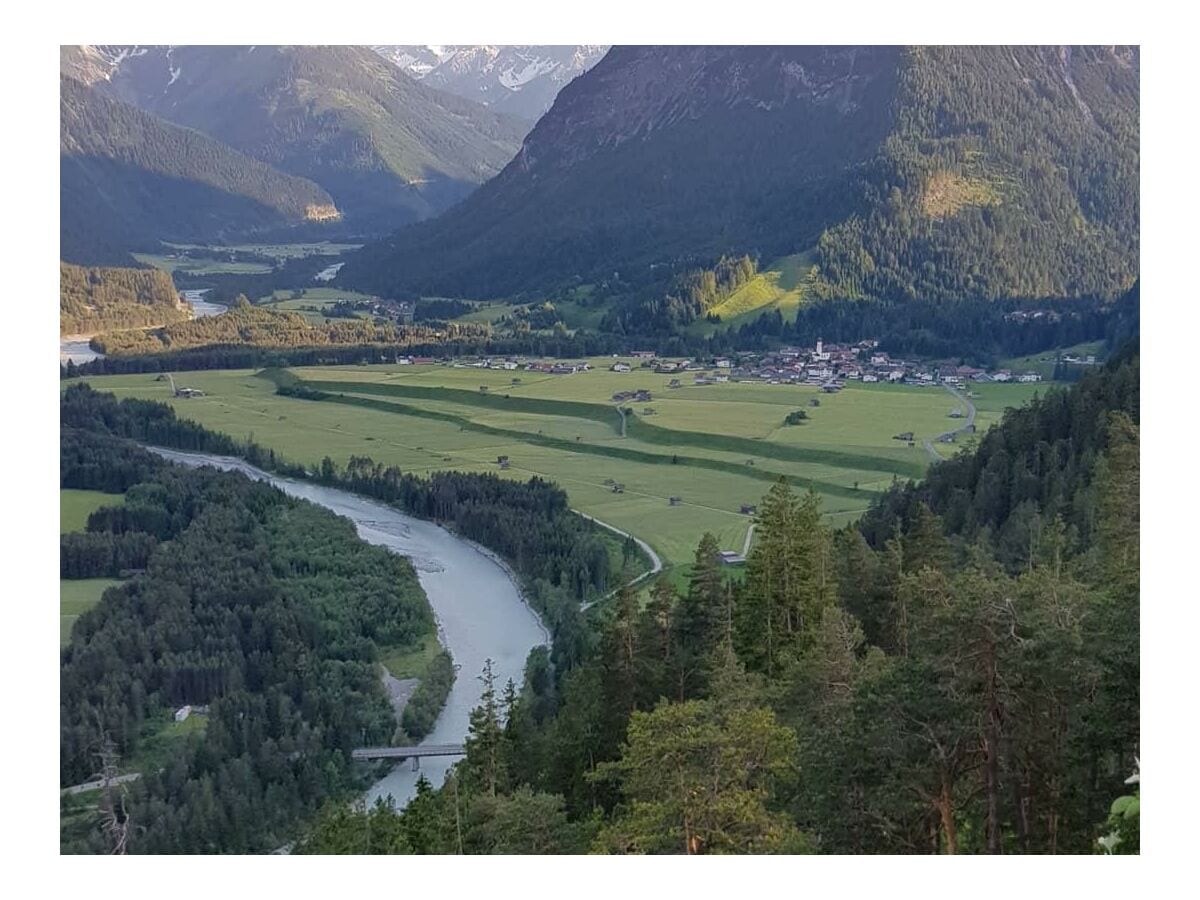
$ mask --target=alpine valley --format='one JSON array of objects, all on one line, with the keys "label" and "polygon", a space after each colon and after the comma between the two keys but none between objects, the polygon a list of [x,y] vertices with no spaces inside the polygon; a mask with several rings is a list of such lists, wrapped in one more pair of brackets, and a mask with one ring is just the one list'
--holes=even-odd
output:
[{"label": "alpine valley", "polygon": [[378,46],[67,46],[60,51],[60,852],[104,854],[1138,854],[1140,832],[1140,726],[1140,49],[1126,46]]}]

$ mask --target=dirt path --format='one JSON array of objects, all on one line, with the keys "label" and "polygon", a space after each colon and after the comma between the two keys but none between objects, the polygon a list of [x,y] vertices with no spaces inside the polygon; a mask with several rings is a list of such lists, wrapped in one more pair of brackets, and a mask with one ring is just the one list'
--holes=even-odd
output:
[{"label": "dirt path", "polygon": [[741,555],[744,557],[748,557],[751,546],[753,535],[755,528],[755,523],[752,522],[747,530]]}]

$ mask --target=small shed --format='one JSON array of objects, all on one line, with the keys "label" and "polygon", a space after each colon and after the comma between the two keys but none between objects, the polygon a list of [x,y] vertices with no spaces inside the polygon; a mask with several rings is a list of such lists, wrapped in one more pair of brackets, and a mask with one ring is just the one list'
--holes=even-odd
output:
[{"label": "small shed", "polygon": [[682,502],[682,498],[678,496],[671,496],[669,499],[669,505],[674,506],[679,506]]}]

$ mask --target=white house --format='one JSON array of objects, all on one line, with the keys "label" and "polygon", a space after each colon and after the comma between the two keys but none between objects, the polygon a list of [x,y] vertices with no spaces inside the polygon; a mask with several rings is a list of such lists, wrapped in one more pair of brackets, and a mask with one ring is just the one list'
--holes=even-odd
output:
[{"label": "white house", "polygon": [[1017,377],[1018,382],[1023,383],[1033,383],[1042,381],[1042,376],[1035,372],[1026,372]]},{"label": "white house", "polygon": [[611,365],[611,371],[619,373],[627,373],[631,371],[631,367],[627,364],[619,362]]},{"label": "white house", "polygon": [[724,368],[726,369],[731,368],[731,360],[727,359],[717,359],[715,362],[715,366],[719,368]]},{"label": "white house", "polygon": [[174,716],[175,722],[183,722],[189,717],[192,711],[192,707],[189,705],[185,705],[175,711]]},{"label": "white house", "polygon": [[868,373],[862,376],[862,381],[865,383],[874,383],[878,381],[878,377],[874,374]]},{"label": "white house", "polygon": [[996,382],[1007,382],[1011,380],[1012,376],[1008,370],[999,370],[992,375],[992,380]]}]

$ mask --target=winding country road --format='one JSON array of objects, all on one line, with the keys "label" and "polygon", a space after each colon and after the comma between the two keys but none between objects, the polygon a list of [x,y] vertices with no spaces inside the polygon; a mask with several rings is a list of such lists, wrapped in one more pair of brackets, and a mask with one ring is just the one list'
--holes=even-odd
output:
[{"label": "winding country road", "polygon": [[[967,396],[948,385],[943,384],[942,387],[961,403],[965,405],[967,410],[967,417],[963,425],[951,431],[940,434],[934,439],[939,440],[947,436],[955,436],[961,433],[973,430],[976,416],[976,408]],[[925,439],[922,444],[934,461],[941,461],[945,459],[936,450],[931,439]]]},{"label": "winding country road", "polygon": [[[631,538],[650,559],[652,563],[651,569],[639,575],[627,583],[626,587],[634,587],[664,570],[662,560],[649,544],[643,540],[619,528],[580,511],[573,509],[576,514],[624,538]],[[581,606],[581,611],[585,611],[597,603],[616,593],[621,588],[617,588],[604,595]]]}]

